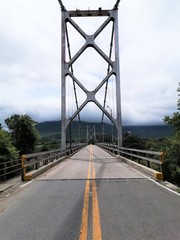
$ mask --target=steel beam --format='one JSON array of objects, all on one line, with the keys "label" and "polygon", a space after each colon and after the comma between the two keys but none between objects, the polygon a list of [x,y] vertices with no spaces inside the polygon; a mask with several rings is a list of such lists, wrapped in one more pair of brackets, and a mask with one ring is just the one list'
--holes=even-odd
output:
[{"label": "steel beam", "polygon": [[65,11],[66,9],[61,0],[58,0],[59,3],[61,7],[62,11]]},{"label": "steel beam", "polygon": [[66,79],[65,70],[65,59],[66,55],[65,48],[65,35],[66,29],[65,16],[65,12],[63,9],[62,13],[61,32],[61,148],[64,149],[66,148],[66,82],[65,77]]},{"label": "steel beam", "polygon": [[120,0],[117,0],[116,4],[114,5],[113,10],[119,9],[118,8],[118,6],[120,2]]},{"label": "steel beam", "polygon": [[[97,10],[85,10],[67,11],[63,5],[61,0],[58,0],[60,4],[62,11],[61,52],[61,147],[64,148],[66,147],[66,130],[68,126],[71,122],[82,110],[86,106],[88,102],[94,102],[101,111],[105,115],[110,119],[117,129],[118,141],[118,145],[122,147],[122,133],[121,110],[120,81],[119,54],[119,47],[118,24],[118,5],[121,0],[118,0],[114,6],[113,10],[103,10],[100,8]],[[98,86],[92,91],[88,91],[84,85],[74,76],[74,72],[72,67],[75,62],[88,47],[93,47],[98,54],[107,62],[108,67],[107,74]],[[77,109],[68,120],[66,117],[66,76],[71,76],[74,85],[74,89],[76,92],[75,83],[85,92],[86,96],[86,100],[79,106],[76,98],[76,105]],[[106,84],[105,100],[106,102],[106,96],[108,89],[108,80],[113,74],[116,79],[116,108],[117,115],[114,119],[111,113],[110,115],[105,108],[105,102],[104,102],[103,106],[97,101],[96,97],[96,93],[101,89],[104,84]],[[94,34],[87,34],[73,21],[72,17],[101,17],[106,16],[108,17],[101,25]],[[85,44],[79,49],[75,55],[71,57],[69,38],[68,37],[67,23],[70,23],[79,33],[85,40]],[[109,57],[105,53],[95,42],[96,37],[100,35],[101,33],[112,20],[113,24],[112,33],[111,39]],[[115,61],[111,61],[112,50],[112,46],[113,40],[115,43]],[[66,46],[65,41],[67,40],[68,51],[70,56],[68,62],[66,62]]]},{"label": "steel beam", "polygon": [[118,21],[118,12],[117,7],[115,11],[114,9],[115,15],[115,17],[116,21],[114,22],[115,38],[115,58],[116,76],[116,99],[117,117],[116,122],[117,132],[118,146],[121,147],[122,147],[122,125],[121,108],[121,100],[120,83],[120,70],[119,53],[119,38]]},{"label": "steel beam", "polygon": [[108,10],[102,10],[100,7],[99,10],[83,10],[69,11],[70,18],[71,17],[91,17],[106,16],[110,16],[110,11]]}]

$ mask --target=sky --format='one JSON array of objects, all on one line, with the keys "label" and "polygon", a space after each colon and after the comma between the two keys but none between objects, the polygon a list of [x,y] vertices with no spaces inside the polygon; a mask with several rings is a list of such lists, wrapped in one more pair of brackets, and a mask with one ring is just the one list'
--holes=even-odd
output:
[{"label": "sky", "polygon": [[[0,0],[0,123],[5,127],[4,120],[14,114],[29,114],[34,120],[40,122],[61,119],[61,47],[60,43],[61,35],[61,11],[58,0]],[[180,0],[121,0],[119,6],[119,40],[120,54],[121,100],[123,125],[138,125],[161,124],[165,115],[172,115],[177,109],[177,103],[178,97],[177,90],[180,77]],[[107,66],[95,51],[87,49],[87,53],[83,53],[81,58],[76,61],[74,67],[78,79],[82,80],[88,89],[93,90],[104,77]],[[112,9],[116,1],[112,0],[64,0],[63,2],[67,10],[86,9]],[[100,112],[93,103],[82,111],[82,120],[95,121],[100,121]],[[68,26],[71,38],[72,55],[82,46],[83,40],[72,27]],[[100,23],[96,20],[84,20],[76,19],[85,31],[90,34],[95,32]],[[115,115],[114,98],[114,79],[112,79],[108,96],[106,109]],[[68,79],[67,101],[68,109],[67,118],[75,108],[75,102],[72,96],[72,83]],[[106,36],[107,32],[96,40],[105,52],[109,45]],[[86,96],[77,88],[79,103],[82,103]],[[103,101],[103,88],[98,94],[99,102]]]}]

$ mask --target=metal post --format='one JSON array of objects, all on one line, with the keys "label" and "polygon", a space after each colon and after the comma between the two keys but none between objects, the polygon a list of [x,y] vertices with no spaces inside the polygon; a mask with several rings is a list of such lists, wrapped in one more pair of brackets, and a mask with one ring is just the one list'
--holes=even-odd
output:
[{"label": "metal post", "polygon": [[104,124],[102,124],[102,141],[104,145]]},{"label": "metal post", "polygon": [[[113,145],[113,125],[110,127],[112,128],[111,131],[111,141]],[[111,118],[112,116],[112,110],[108,105],[107,108],[109,108],[111,113]]]},{"label": "metal post", "polygon": [[27,159],[25,155],[22,155],[21,160],[21,180],[24,181],[25,181],[26,173],[26,169],[25,162]]},{"label": "metal post", "polygon": [[78,128],[79,132],[79,144],[81,142],[80,139],[80,124],[79,126],[79,130]]},{"label": "metal post", "polygon": [[71,130],[72,132],[71,124],[70,122],[69,130],[70,130],[69,136],[70,140],[69,138],[70,144],[70,153],[72,153],[72,134]]},{"label": "metal post", "polygon": [[87,126],[86,139],[87,144],[89,140],[89,126]]},{"label": "metal post", "polygon": [[120,85],[120,70],[119,53],[119,45],[118,22],[118,9],[116,9],[114,10],[115,14],[115,20],[114,24],[115,32],[115,55],[116,79],[116,96],[117,118],[116,123],[117,131],[118,147],[122,147],[122,127],[121,110],[121,102]]},{"label": "metal post", "polygon": [[65,12],[66,11],[62,10],[62,19],[61,40],[61,148],[62,150],[66,148],[66,88],[65,71],[65,35],[66,24],[65,21]]},{"label": "metal post", "polygon": [[7,170],[6,172],[7,167],[7,163],[4,163],[4,169],[3,173],[4,175],[3,180],[6,181],[6,176]]}]

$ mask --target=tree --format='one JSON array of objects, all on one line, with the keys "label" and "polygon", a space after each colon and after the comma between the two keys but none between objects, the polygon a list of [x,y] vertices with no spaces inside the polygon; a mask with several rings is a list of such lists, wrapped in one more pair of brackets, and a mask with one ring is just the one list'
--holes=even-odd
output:
[{"label": "tree", "polygon": [[[177,109],[180,110],[180,99],[179,97],[177,105]],[[180,84],[179,82],[179,86],[177,90],[179,93],[180,91]],[[180,94],[177,95],[180,97]]]},{"label": "tree", "polygon": [[166,116],[165,115],[164,122],[167,123],[169,125],[173,126],[175,134],[176,134],[176,137],[180,138],[180,112],[175,112],[172,117]]},{"label": "tree", "polygon": [[[166,152],[166,159],[164,163],[164,172],[165,178],[171,182],[175,183],[179,185],[180,185],[180,112],[175,112],[172,117],[166,116],[165,115],[164,122],[174,127],[174,136],[166,142],[165,150]],[[177,104],[177,110],[180,110],[180,99],[179,97]],[[180,92],[180,83],[177,91]],[[180,96],[180,94],[177,95]]]},{"label": "tree", "polygon": [[[14,176],[14,173],[12,172],[13,168],[12,167],[13,165],[17,165],[19,158],[19,153],[15,147],[14,147],[10,136],[9,133],[1,129],[0,130],[0,172],[1,178],[0,176],[0,181],[5,179],[3,178],[5,177],[6,179],[8,175],[8,178],[10,178]],[[3,173],[9,174],[5,176],[1,175],[2,174],[5,174]],[[6,167],[5,172],[4,171],[4,167]]]},{"label": "tree", "polygon": [[144,149],[144,141],[140,138],[135,135],[132,134],[128,132],[129,133],[124,134],[123,137],[123,147],[129,148],[140,149]]},{"label": "tree", "polygon": [[[170,117],[169,116],[165,116],[164,121],[166,123],[172,126],[173,126],[176,136],[176,137],[180,138],[180,112],[176,112],[172,114],[174,115]],[[180,110],[180,99],[179,97],[177,104],[177,110]],[[179,82],[179,86],[177,90],[179,93],[180,91],[180,84]],[[180,94],[177,95],[180,96]]]},{"label": "tree", "polygon": [[20,151],[20,154],[30,153],[34,152],[36,144],[39,138],[39,134],[35,128],[36,121],[32,120],[30,116],[26,115],[18,115],[16,114],[6,119],[5,122],[7,125],[10,131],[11,136],[13,141],[14,146]]},{"label": "tree", "polygon": [[13,145],[10,135],[5,131],[1,129],[0,132],[0,162],[3,162],[13,160],[17,160],[19,157],[18,151],[17,150]]}]

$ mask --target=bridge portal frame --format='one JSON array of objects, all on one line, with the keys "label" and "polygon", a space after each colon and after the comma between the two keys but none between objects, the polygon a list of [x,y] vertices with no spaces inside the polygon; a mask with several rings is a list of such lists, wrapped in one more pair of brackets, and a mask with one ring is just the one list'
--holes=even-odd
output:
[{"label": "bridge portal frame", "polygon": [[[112,10],[103,10],[100,8],[97,10],[85,10],[67,11],[61,0],[58,0],[60,4],[61,8],[61,73],[61,148],[64,149],[66,148],[66,130],[68,126],[73,120],[81,111],[86,105],[89,102],[94,102],[98,106],[102,113],[106,115],[116,127],[117,131],[117,135],[118,145],[120,148],[122,145],[122,130],[121,107],[120,84],[119,49],[118,17],[118,5],[121,0],[117,0],[117,1]],[[108,64],[112,68],[108,72],[106,76],[96,88],[92,91],[88,91],[73,74],[73,64],[81,55],[88,47],[93,47],[99,54]],[[114,75],[116,79],[116,119],[105,109],[106,93],[105,94],[104,105],[102,106],[97,100],[95,96],[96,94],[112,75]],[[75,83],[85,92],[86,96],[86,100],[79,107],[78,105],[76,93],[75,92],[76,101],[76,105],[77,109],[69,119],[66,119],[66,77],[69,76],[72,78],[74,87],[75,87]],[[95,39],[103,30],[112,20],[114,25],[112,35],[114,34],[115,50],[115,59],[113,62],[111,59],[111,48],[109,57],[95,44]],[[79,50],[71,59],[70,51],[69,54],[70,61],[66,63],[66,37],[68,40],[66,23],[69,22],[82,36],[85,40],[85,43]],[[94,34],[90,35],[86,34],[73,20],[72,17],[101,17],[103,16],[107,16],[107,18],[97,30]]]}]

